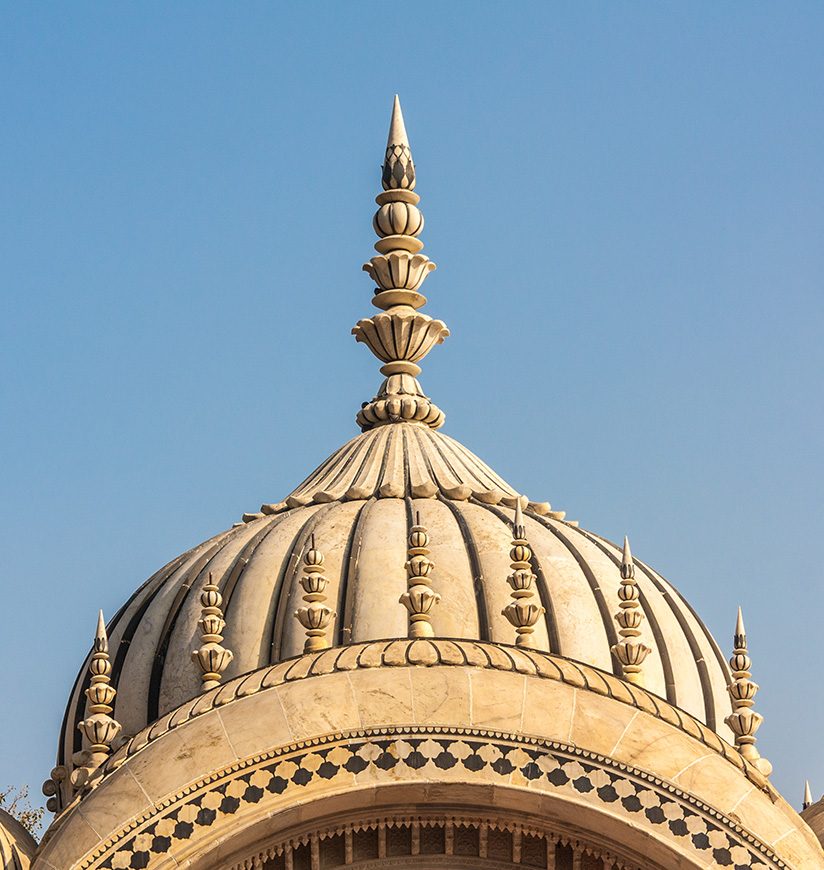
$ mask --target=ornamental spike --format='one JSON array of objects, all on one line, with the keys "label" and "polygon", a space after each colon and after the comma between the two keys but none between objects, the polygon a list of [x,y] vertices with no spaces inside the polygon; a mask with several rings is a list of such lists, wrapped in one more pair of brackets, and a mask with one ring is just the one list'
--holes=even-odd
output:
[{"label": "ornamental spike", "polygon": [[407,574],[407,590],[400,596],[399,601],[408,610],[408,637],[413,638],[434,637],[434,632],[431,622],[431,611],[433,606],[441,601],[441,596],[432,589],[431,575],[434,565],[428,557],[430,552],[428,548],[429,538],[427,530],[421,523],[420,514],[416,512],[415,524],[411,528],[408,540],[408,557],[405,567]]},{"label": "ornamental spike", "polygon": [[121,730],[121,725],[110,715],[113,710],[113,703],[117,693],[110,680],[112,669],[109,657],[108,640],[102,609],[98,615],[92,655],[89,666],[91,681],[85,692],[88,702],[89,715],[77,725],[88,742],[91,755],[90,768],[99,767],[110,754],[112,745]]},{"label": "ornamental spike", "polygon": [[327,599],[325,592],[329,580],[324,574],[324,554],[316,548],[314,532],[310,537],[310,546],[304,555],[303,575],[299,580],[304,591],[303,598],[305,605],[295,611],[294,615],[306,631],[306,639],[304,645],[304,654],[325,649],[331,646],[326,633],[331,622],[337,615],[324,603]]},{"label": "ornamental spike", "polygon": [[625,535],[624,539],[621,569],[621,576],[625,579],[634,578],[635,574],[635,566],[630,547],[628,536]]},{"label": "ornamental spike", "polygon": [[802,804],[802,811],[808,809],[812,805],[813,801],[809,780],[805,780],[804,796]]},{"label": "ornamental spike", "polygon": [[755,745],[756,741],[755,735],[763,721],[763,716],[753,710],[754,700],[759,687],[751,678],[751,660],[749,656],[742,612],[739,606],[734,637],[734,648],[730,663],[733,679],[728,688],[732,703],[732,713],[724,720],[735,736],[735,744],[742,756],[749,761],[767,777],[772,771],[772,764],[761,756]]},{"label": "ornamental spike", "polygon": [[221,645],[223,638],[222,633],[226,625],[222,608],[223,599],[218,586],[213,581],[213,576],[210,571],[200,595],[202,610],[198,624],[201,630],[201,647],[191,653],[192,660],[198,664],[202,672],[202,683],[201,690],[205,692],[220,685],[223,673],[233,660],[233,653]]},{"label": "ornamental spike", "polygon": [[626,680],[637,685],[643,685],[642,664],[652,650],[637,639],[641,636],[640,627],[645,617],[639,601],[640,593],[635,577],[635,566],[631,551],[628,537],[625,536],[620,570],[621,582],[618,593],[620,610],[614,614],[619,627],[620,641],[611,647],[612,652],[621,664],[623,675]]},{"label": "ornamental spike", "polygon": [[513,538],[510,553],[512,572],[506,579],[511,588],[510,596],[512,600],[503,608],[502,613],[516,630],[515,644],[522,647],[534,647],[534,627],[541,615],[545,612],[545,608],[529,600],[535,596],[533,587],[536,577],[531,568],[532,553],[527,540],[522,510],[522,497],[517,497],[515,505],[515,511],[512,529]]},{"label": "ornamental spike", "polygon": [[398,422],[417,422],[435,430],[444,424],[445,415],[424,393],[417,379],[421,370],[418,364],[436,344],[441,343],[450,333],[445,324],[417,311],[428,301],[419,291],[428,274],[437,267],[421,252],[424,246],[419,236],[424,226],[424,218],[418,207],[420,197],[415,193],[416,173],[399,99],[395,96],[387,146],[382,171],[382,192],[375,198],[379,207],[373,218],[373,227],[379,238],[374,246],[377,252],[363,267],[376,284],[373,304],[383,311],[373,317],[361,319],[352,330],[358,342],[363,342],[382,363],[381,373],[386,377],[374,398],[363,405],[356,419],[362,430],[366,431],[381,425]]}]

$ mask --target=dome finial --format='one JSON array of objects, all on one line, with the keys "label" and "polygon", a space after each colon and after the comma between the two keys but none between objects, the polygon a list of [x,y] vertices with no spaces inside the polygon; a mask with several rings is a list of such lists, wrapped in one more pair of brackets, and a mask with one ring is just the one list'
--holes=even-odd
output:
[{"label": "dome finial", "polygon": [[202,646],[191,654],[194,661],[200,666],[202,673],[202,691],[205,692],[219,685],[224,672],[233,659],[233,653],[221,645],[223,638],[222,633],[226,625],[223,615],[222,607],[223,599],[218,586],[213,581],[213,577],[210,572],[200,594],[202,614],[198,624],[201,630]]},{"label": "dome finial", "polygon": [[734,636],[734,648],[730,663],[733,679],[728,689],[732,702],[733,712],[724,719],[735,735],[735,744],[742,756],[756,766],[767,777],[772,771],[772,764],[766,759],[761,757],[755,745],[756,741],[755,735],[763,721],[763,717],[753,710],[754,699],[759,688],[757,684],[751,680],[751,660],[748,654],[746,635],[741,607],[739,605]]},{"label": "dome finial", "polygon": [[635,577],[635,566],[628,539],[625,535],[620,573],[621,581],[618,594],[620,610],[614,615],[619,627],[619,634],[622,639],[611,647],[612,652],[621,664],[624,678],[628,681],[639,685],[643,684],[641,665],[652,650],[638,639],[641,634],[640,627],[645,616],[639,604],[640,593]]},{"label": "dome finial", "polygon": [[102,610],[99,611],[91,660],[89,666],[91,682],[85,693],[89,703],[89,716],[79,723],[78,727],[89,742],[91,754],[91,768],[99,767],[111,752],[111,746],[121,730],[121,725],[110,715],[113,710],[112,705],[117,693],[110,680],[112,669],[109,657],[108,639]]},{"label": "dome finial", "polygon": [[804,795],[802,805],[802,811],[808,809],[812,805],[813,801],[809,780],[805,780]]},{"label": "dome finial", "polygon": [[421,524],[420,514],[416,511],[416,518],[409,535],[408,544],[408,559],[405,565],[407,573],[407,591],[402,594],[399,601],[407,609],[409,617],[408,628],[408,636],[412,638],[433,637],[434,633],[431,623],[430,611],[434,605],[440,602],[441,596],[432,589],[431,573],[435,565],[428,557],[430,551],[428,547],[429,539],[426,528]]},{"label": "dome finial", "polygon": [[418,237],[424,226],[423,216],[417,206],[421,198],[412,190],[416,184],[415,170],[399,100],[395,95],[388,140],[382,172],[382,193],[375,198],[379,208],[373,219],[373,227],[379,238],[374,247],[378,253],[362,267],[376,283],[373,304],[384,312],[359,321],[352,331],[357,341],[365,343],[382,363],[381,371],[386,377],[375,398],[363,406],[356,419],[364,431],[386,423],[401,422],[417,422],[438,429],[444,422],[444,413],[427,398],[416,378],[420,373],[419,363],[435,345],[443,341],[450,332],[444,323],[417,312],[427,301],[419,291],[429,272],[437,266],[420,252],[424,246]]},{"label": "dome finial", "polygon": [[531,568],[532,553],[527,541],[521,503],[523,498],[519,496],[515,502],[515,512],[512,530],[513,538],[510,553],[512,572],[507,579],[511,589],[511,601],[501,612],[516,630],[516,645],[524,647],[532,647],[534,627],[539,617],[545,612],[545,608],[529,600],[534,597],[533,584],[536,578]]},{"label": "dome finial", "polygon": [[300,580],[304,592],[303,599],[307,604],[295,611],[295,616],[306,631],[306,639],[304,645],[304,653],[326,649],[331,646],[326,635],[327,628],[336,615],[325,603],[327,598],[325,591],[329,579],[323,574],[324,558],[323,553],[316,548],[314,532],[310,537],[310,547],[304,555],[303,575]]}]

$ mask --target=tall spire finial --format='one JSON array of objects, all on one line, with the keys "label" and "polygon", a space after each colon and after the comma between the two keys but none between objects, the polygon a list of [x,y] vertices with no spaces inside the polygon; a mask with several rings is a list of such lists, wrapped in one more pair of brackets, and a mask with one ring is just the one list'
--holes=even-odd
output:
[{"label": "tall spire finial", "polygon": [[121,725],[110,715],[113,709],[112,705],[117,693],[110,681],[112,669],[109,657],[108,639],[102,610],[99,611],[91,661],[89,667],[91,682],[85,693],[88,700],[90,714],[78,726],[90,744],[92,768],[98,767],[110,754],[112,744],[121,730]]},{"label": "tall spire finial", "polygon": [[539,617],[545,612],[545,608],[531,601],[534,596],[533,585],[536,577],[531,568],[532,553],[527,540],[521,505],[522,498],[518,497],[515,504],[515,514],[512,529],[513,538],[510,553],[512,572],[507,579],[511,589],[511,601],[501,612],[516,630],[516,645],[524,647],[532,647],[534,627]]},{"label": "tall spire finial", "polygon": [[306,639],[304,645],[304,652],[311,652],[329,648],[330,644],[326,634],[327,628],[336,614],[324,603],[327,598],[325,591],[329,579],[324,575],[324,555],[315,545],[314,532],[310,538],[310,547],[304,555],[303,575],[300,580],[304,593],[305,606],[295,611],[295,616],[306,631]]},{"label": "tall spire finial", "polygon": [[808,809],[812,805],[813,801],[809,780],[805,780],[804,796],[802,804],[802,811]]},{"label": "tall spire finial", "polygon": [[630,547],[628,537],[625,536],[620,570],[621,582],[618,593],[620,610],[614,615],[619,628],[620,641],[612,646],[611,650],[620,663],[626,680],[639,685],[643,683],[641,665],[652,650],[636,639],[641,635],[640,629],[644,616],[639,603],[640,594],[635,577],[635,566]]},{"label": "tall spire finial", "polygon": [[233,659],[233,653],[221,645],[223,638],[222,633],[226,625],[223,615],[222,607],[223,599],[218,586],[213,581],[213,577],[210,572],[200,594],[202,613],[199,622],[202,644],[198,650],[192,652],[192,659],[200,666],[202,673],[202,691],[205,692],[219,685],[223,674]]},{"label": "tall spire finial", "polygon": [[416,512],[416,519],[408,538],[408,559],[405,565],[407,573],[407,590],[401,595],[399,602],[404,605],[408,612],[408,636],[414,638],[434,636],[430,612],[433,606],[440,601],[441,596],[432,589],[431,573],[434,567],[433,563],[428,557],[430,550],[428,549],[429,539],[427,531],[420,521],[420,514]]},{"label": "tall spire finial", "polygon": [[754,699],[759,687],[751,678],[751,660],[748,654],[746,634],[741,607],[739,605],[734,636],[734,648],[730,663],[733,679],[728,688],[732,702],[732,713],[724,719],[735,735],[735,744],[742,756],[755,765],[767,777],[772,771],[772,764],[760,755],[755,745],[756,741],[755,735],[763,721],[763,717],[753,710]]},{"label": "tall spire finial", "polygon": [[382,173],[382,185],[385,190],[403,189],[409,191],[414,190],[416,182],[414,165],[399,98],[396,93],[394,100],[386,151]]},{"label": "tall spire finial", "polygon": [[416,175],[399,99],[395,97],[381,180],[383,191],[375,198],[379,208],[373,219],[373,227],[379,238],[374,247],[378,253],[362,267],[377,284],[372,303],[384,312],[359,321],[352,331],[357,341],[365,343],[382,363],[381,371],[386,377],[375,398],[363,406],[356,419],[364,431],[384,424],[398,422],[416,422],[438,429],[444,422],[444,413],[427,398],[416,378],[421,371],[418,364],[436,344],[440,343],[450,334],[446,324],[416,311],[426,303],[426,298],[419,291],[428,274],[437,267],[421,251],[424,246],[418,237],[424,226],[423,216],[417,206],[421,198],[412,190],[416,185]]}]

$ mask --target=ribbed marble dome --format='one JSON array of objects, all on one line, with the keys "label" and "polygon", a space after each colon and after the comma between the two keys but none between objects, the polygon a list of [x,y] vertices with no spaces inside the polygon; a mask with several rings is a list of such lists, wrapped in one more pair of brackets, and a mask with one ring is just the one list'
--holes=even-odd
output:
[{"label": "ribbed marble dome", "polygon": [[[407,636],[407,613],[398,600],[406,588],[407,539],[416,514],[429,532],[434,588],[442,597],[432,614],[435,636],[514,643],[515,631],[500,612],[509,600],[510,548],[516,491],[461,444],[418,423],[399,423],[365,432],[336,452],[286,499],[188,551],[164,567],[133,595],[108,626],[114,678],[118,693],[113,714],[129,736],[200,692],[200,674],[189,658],[199,644],[200,590],[210,574],[223,593],[226,623],[224,645],[235,653],[224,680],[301,653],[306,633],[294,615],[303,592],[297,580],[312,534],[324,556],[330,604],[337,614],[327,634],[334,645]],[[535,646],[621,675],[609,647],[615,643],[621,548],[561,518],[544,503],[529,502],[524,516],[541,603],[547,610],[535,629]],[[645,686],[731,739],[723,719],[730,711],[727,664],[709,632],[678,592],[656,572],[636,559],[644,619],[641,639],[653,650],[644,664]],[[61,762],[81,747],[77,723],[86,715],[85,676],[73,689],[61,742]]]},{"label": "ribbed marble dome", "polygon": [[[516,503],[524,507],[524,524],[539,601],[545,610],[534,627],[533,646],[626,677],[610,649],[619,642],[615,615],[618,610],[622,554],[617,546],[569,522],[545,502],[529,501],[462,445],[438,431],[445,415],[422,391],[419,362],[450,333],[445,324],[419,312],[427,300],[418,290],[435,266],[424,254],[414,166],[400,109],[396,101],[375,220],[377,254],[363,267],[377,284],[372,302],[381,312],[358,322],[352,332],[380,361],[384,382],[356,416],[363,433],[340,448],[284,500],[266,505],[240,523],[183,554],[151,577],[109,623],[112,682],[117,691],[113,715],[128,737],[199,693],[212,668],[223,681],[302,653],[307,634],[295,615],[305,594],[300,584],[304,557],[313,546],[323,554],[327,604],[335,613],[320,642],[340,645],[370,640],[406,638],[413,629],[400,597],[407,591],[408,540],[417,517],[427,533],[434,569],[430,580],[441,601],[430,612],[434,636],[514,644],[517,633],[502,611],[512,600],[510,554]],[[640,640],[652,651],[642,665],[645,686],[732,740],[724,718],[731,711],[726,664],[711,635],[679,593],[654,571],[639,561],[635,570],[643,615]],[[217,587],[202,594],[222,599],[226,626],[222,643],[234,656],[226,668],[227,654],[201,671],[190,659],[200,645],[201,593],[210,576]],[[78,724],[87,714],[88,662],[71,694],[61,737],[59,763],[72,767],[73,755],[83,747]]]},{"label": "ribbed marble dome", "polygon": [[0,870],[27,870],[33,860],[37,845],[31,835],[17,820],[0,807]]}]

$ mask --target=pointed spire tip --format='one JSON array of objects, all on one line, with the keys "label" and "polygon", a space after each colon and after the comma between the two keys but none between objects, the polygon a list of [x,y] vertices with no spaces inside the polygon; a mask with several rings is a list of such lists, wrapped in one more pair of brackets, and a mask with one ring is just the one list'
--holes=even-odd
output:
[{"label": "pointed spire tip", "polygon": [[737,636],[744,636],[746,634],[741,606],[739,604],[737,613],[736,630],[735,632]]},{"label": "pointed spire tip", "polygon": [[106,628],[104,616],[102,609],[100,609],[98,614],[98,618],[96,632],[96,638],[101,639],[106,639],[107,635],[106,632]]},{"label": "pointed spire tip", "polygon": [[409,143],[399,96],[395,94],[394,98],[387,144],[387,148],[394,146],[404,146],[409,147]]}]

